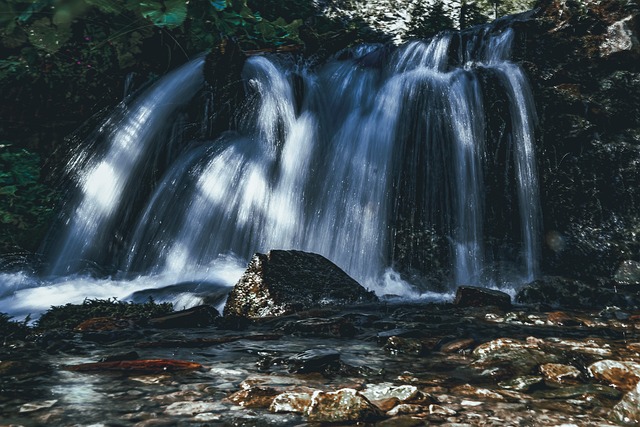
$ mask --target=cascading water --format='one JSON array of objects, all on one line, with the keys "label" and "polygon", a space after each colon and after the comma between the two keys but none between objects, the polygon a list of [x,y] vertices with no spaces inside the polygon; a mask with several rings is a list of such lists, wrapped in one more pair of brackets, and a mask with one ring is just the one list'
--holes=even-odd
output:
[{"label": "cascading water", "polygon": [[[533,140],[534,107],[526,79],[519,67],[508,60],[514,33],[508,29],[495,33],[486,28],[471,36],[441,34],[429,42],[415,41],[395,49],[366,45],[353,50],[349,59],[333,59],[322,67],[308,68],[288,57],[272,56],[249,57],[243,73],[247,96],[240,125],[212,140],[187,143],[180,134],[180,111],[203,86],[201,58],[168,75],[100,128],[98,150],[76,161],[77,193],[65,217],[63,230],[50,246],[53,276],[74,273],[86,261],[112,267],[112,274],[124,272],[123,282],[133,275],[158,278],[150,282],[167,285],[171,281],[220,279],[231,285],[252,253],[272,249],[297,249],[324,254],[367,287],[380,292],[413,293],[393,269],[412,279],[429,276],[435,264],[449,284],[488,284],[508,280],[531,280],[537,273],[540,226]],[[170,148],[178,153],[158,170],[155,159]],[[490,97],[497,96],[508,104],[495,119]],[[224,279],[214,273],[231,260],[234,266]],[[217,100],[208,100],[203,110],[215,110]],[[499,133],[491,129],[497,119],[502,120]],[[503,272],[505,264],[514,272]],[[495,223],[504,223],[504,231]]]}]

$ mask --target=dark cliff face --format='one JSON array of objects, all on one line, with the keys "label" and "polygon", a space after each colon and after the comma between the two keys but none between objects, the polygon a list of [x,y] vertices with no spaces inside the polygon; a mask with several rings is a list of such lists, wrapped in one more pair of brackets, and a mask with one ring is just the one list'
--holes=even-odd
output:
[{"label": "dark cliff face", "polygon": [[640,258],[640,41],[640,8],[635,2],[611,1],[588,3],[573,1],[543,0],[533,19],[515,23],[520,45],[514,50],[515,58],[525,69],[533,87],[539,119],[537,134],[538,158],[544,226],[543,267],[546,273],[560,274],[577,277],[596,276],[611,277],[621,261]]}]

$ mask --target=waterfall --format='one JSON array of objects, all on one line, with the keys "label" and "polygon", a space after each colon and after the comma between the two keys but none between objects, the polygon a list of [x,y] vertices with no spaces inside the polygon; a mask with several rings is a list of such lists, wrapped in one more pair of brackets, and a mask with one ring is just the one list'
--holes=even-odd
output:
[{"label": "waterfall", "polygon": [[[528,83],[522,70],[509,60],[513,31],[483,28],[471,36],[443,33],[428,41],[414,41],[396,48],[364,45],[319,66],[311,67],[286,56],[270,55],[249,57],[243,72],[246,96],[237,126],[211,140],[199,139],[191,144],[182,135],[181,113],[203,87],[201,58],[169,74],[128,105],[123,105],[97,132],[94,152],[83,152],[73,163],[76,189],[50,250],[53,275],[76,272],[84,262],[96,263],[127,274],[169,274],[183,278],[213,267],[211,262],[231,256],[246,260],[255,252],[276,248],[306,250],[326,256],[368,287],[384,292],[391,268],[415,284],[433,283],[432,276],[449,284],[487,284],[506,279],[531,280],[538,272],[540,221],[533,133],[535,113]],[[217,100],[204,97],[205,116],[215,109]],[[493,95],[507,103],[497,114],[493,109]],[[206,118],[197,127],[203,132],[210,128]],[[155,160],[160,156],[168,159],[161,169]],[[500,122],[500,132],[491,127]]]},{"label": "waterfall", "polygon": [[[139,184],[140,169],[158,147],[154,145],[166,129],[164,125],[177,108],[190,100],[203,83],[201,72],[203,61],[202,57],[166,76],[131,105],[124,105],[100,127],[93,138],[100,141],[99,153],[82,152],[71,161],[72,167],[81,166],[76,179],[76,192],[63,224],[64,229],[54,246],[51,273],[57,275],[73,272],[81,260],[91,258],[100,259],[97,254],[104,252],[104,248],[109,246],[114,238],[114,222],[131,201],[131,197],[136,195],[136,188]],[[89,157],[89,161],[83,161],[82,157]]]}]

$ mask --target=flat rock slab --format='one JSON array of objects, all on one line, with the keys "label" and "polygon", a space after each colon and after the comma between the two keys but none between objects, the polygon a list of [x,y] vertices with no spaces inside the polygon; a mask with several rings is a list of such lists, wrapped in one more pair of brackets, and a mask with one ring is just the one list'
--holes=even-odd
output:
[{"label": "flat rock slab", "polygon": [[230,293],[224,311],[224,316],[260,317],[280,316],[319,307],[377,302],[378,300],[374,293],[368,291],[338,267],[321,255],[299,251],[272,250],[267,254],[255,254],[249,264],[246,271]]}]

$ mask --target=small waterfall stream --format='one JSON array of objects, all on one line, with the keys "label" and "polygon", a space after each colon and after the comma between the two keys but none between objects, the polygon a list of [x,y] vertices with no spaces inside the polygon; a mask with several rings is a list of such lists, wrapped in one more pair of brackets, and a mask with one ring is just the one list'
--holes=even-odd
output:
[{"label": "small waterfall stream", "polygon": [[[174,281],[208,279],[230,259],[237,269],[254,253],[275,248],[317,252],[332,260],[364,285],[381,293],[398,291],[398,281],[412,294],[414,285],[425,292],[420,276],[428,277],[437,265],[446,286],[459,284],[492,285],[506,281],[521,282],[533,279],[538,271],[540,220],[533,132],[535,112],[525,73],[508,59],[514,36],[511,29],[495,32],[486,27],[471,36],[445,33],[426,41],[414,41],[400,47],[362,46],[319,67],[310,67],[283,55],[249,57],[242,75],[247,96],[238,126],[211,140],[202,137],[191,143],[183,131],[185,110],[203,87],[202,57],[167,75],[130,104],[124,105],[96,131],[93,151],[85,151],[74,160],[75,192],[47,248],[53,278],[82,272],[82,265],[105,265],[113,277],[164,277]],[[215,110],[217,100],[204,97],[203,113]],[[508,104],[494,112],[493,96]],[[157,157],[167,157],[165,168],[157,169]],[[502,120],[499,133],[490,129],[495,120]],[[209,126],[197,124],[196,129],[207,130]]]}]

